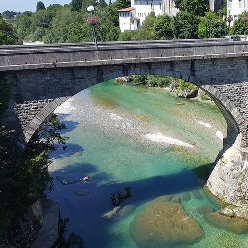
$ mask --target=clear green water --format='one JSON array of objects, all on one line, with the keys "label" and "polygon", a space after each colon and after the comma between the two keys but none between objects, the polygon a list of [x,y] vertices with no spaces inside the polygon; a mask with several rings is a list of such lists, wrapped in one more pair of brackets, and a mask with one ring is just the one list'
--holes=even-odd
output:
[{"label": "clear green water", "polygon": [[[149,89],[125,85],[116,85],[109,81],[95,86],[76,95],[70,101],[59,108],[58,112],[65,112],[61,116],[68,128],[65,136],[70,137],[65,155],[59,150],[53,153],[54,158],[50,170],[52,176],[58,176],[73,179],[83,178],[86,174],[91,177],[88,183],[79,182],[74,184],[64,185],[54,179],[55,189],[49,194],[49,198],[56,200],[60,206],[62,219],[67,217],[71,220],[67,226],[66,238],[72,232],[82,237],[86,248],[137,248],[129,233],[129,225],[137,213],[143,210],[146,203],[160,196],[173,194],[180,195],[184,192],[188,192],[192,195],[190,200],[182,203],[185,210],[199,222],[204,231],[205,235],[199,242],[192,245],[182,245],[177,247],[197,247],[201,248],[214,247],[247,247],[248,238],[246,234],[237,235],[213,227],[205,222],[203,216],[196,212],[196,208],[200,206],[211,206],[217,209],[216,205],[208,200],[200,186],[201,179],[207,176],[207,168],[215,159],[222,146],[222,141],[215,133],[220,130],[225,136],[225,121],[215,105],[194,100],[186,100],[177,98],[163,89]],[[120,214],[109,220],[101,216],[113,209],[110,194],[125,187],[131,187],[132,197],[124,200],[121,204],[121,208],[128,206],[129,212]],[[149,140],[145,138],[145,134],[158,134],[171,137],[193,145],[193,149]],[[194,197],[192,192],[197,189],[202,197],[198,199]],[[75,191],[82,192],[84,196],[75,195]]]}]

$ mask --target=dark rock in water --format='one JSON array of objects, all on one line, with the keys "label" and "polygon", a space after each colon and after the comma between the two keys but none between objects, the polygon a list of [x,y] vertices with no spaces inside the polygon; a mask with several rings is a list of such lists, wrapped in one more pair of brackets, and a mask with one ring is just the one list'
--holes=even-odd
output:
[{"label": "dark rock in water", "polygon": [[188,192],[184,192],[183,194],[182,192],[181,199],[183,202],[188,201],[191,199],[190,193]]},{"label": "dark rock in water", "polygon": [[56,178],[61,184],[65,185],[74,184],[78,182],[82,181],[82,179],[73,179],[75,180],[65,178],[65,177],[56,176]]},{"label": "dark rock in water", "polygon": [[221,214],[219,211],[217,212],[205,215],[204,218],[206,221],[209,224],[219,228],[224,229],[233,233],[239,234],[248,232],[248,220],[245,220],[240,218],[227,216],[228,215]]},{"label": "dark rock in water", "polygon": [[116,191],[115,193],[111,194],[111,198],[112,202],[115,206],[118,206],[120,204],[121,200],[131,197],[131,187],[124,187],[124,190],[120,191]]},{"label": "dark rock in water", "polygon": [[209,206],[200,206],[202,207],[198,207],[196,210],[198,213],[203,215],[213,213],[215,212],[214,208],[213,208]]},{"label": "dark rock in water", "polygon": [[202,199],[203,197],[199,191],[197,190],[193,190],[192,193],[195,199]]},{"label": "dark rock in water", "polygon": [[129,231],[132,238],[134,240],[138,247],[146,248],[159,247],[169,247],[184,244],[192,244],[200,240],[204,236],[204,232],[196,220],[185,212],[180,204],[176,202],[174,197],[163,196],[165,197],[160,197],[148,203],[143,211],[137,214],[132,222],[131,222]]}]

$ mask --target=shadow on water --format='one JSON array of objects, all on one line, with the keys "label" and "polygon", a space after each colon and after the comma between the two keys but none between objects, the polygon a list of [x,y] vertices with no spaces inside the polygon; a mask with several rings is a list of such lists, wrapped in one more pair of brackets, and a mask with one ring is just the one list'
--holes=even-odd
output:
[{"label": "shadow on water", "polygon": [[71,132],[76,129],[79,124],[78,122],[68,120],[64,120],[67,119],[65,118],[71,115],[68,114],[60,114],[59,117],[60,122],[64,124],[65,124],[66,128],[66,129],[61,130],[60,133],[63,134],[70,132]]},{"label": "shadow on water", "polygon": [[59,221],[60,231],[60,239],[59,248],[70,248],[74,247],[81,248],[85,248],[83,239],[82,239],[80,235],[76,235],[76,234],[72,232],[66,240],[65,235],[68,232],[66,228],[68,223],[69,223],[69,219],[67,218],[61,219],[61,217]]},{"label": "shadow on water", "polygon": [[207,179],[208,179],[213,168],[215,164],[216,163],[208,163],[210,164],[205,164],[192,169],[192,171],[196,176],[198,179],[200,186],[201,186],[206,183]]},{"label": "shadow on water", "polygon": [[52,156],[53,154],[53,158],[58,159],[58,158],[74,156],[81,156],[83,151],[84,151],[83,147],[79,146],[81,145],[70,143],[66,143],[66,147],[65,151],[61,145],[60,145],[57,150],[53,151]]},{"label": "shadow on water", "polygon": [[[63,216],[70,219],[70,224],[75,233],[86,242],[84,246],[87,248],[87,244],[89,241],[89,247],[95,247],[108,248],[110,243],[109,229],[113,223],[102,218],[102,215],[112,210],[114,206],[111,200],[111,194],[117,191],[122,190],[126,187],[131,187],[131,197],[120,203],[121,207],[128,206],[134,206],[134,208],[142,204],[144,204],[160,196],[167,195],[176,194],[199,189],[198,178],[207,179],[211,169],[212,164],[203,165],[195,169],[184,169],[175,174],[163,176],[156,176],[135,181],[116,183],[112,180],[111,174],[99,172],[93,164],[73,164],[50,174],[54,177],[59,176],[63,176],[69,179],[76,178],[83,178],[86,174],[90,176],[90,180],[86,183],[82,181],[71,185],[62,185],[55,179],[56,183],[61,188],[62,196],[58,197],[60,201],[60,207],[67,209],[69,207],[71,208],[65,211]],[[87,194],[79,196],[74,192],[86,192],[87,189]],[[115,237],[111,236],[111,243]],[[81,228],[74,228],[79,225]],[[121,237],[116,237],[119,241]]]}]

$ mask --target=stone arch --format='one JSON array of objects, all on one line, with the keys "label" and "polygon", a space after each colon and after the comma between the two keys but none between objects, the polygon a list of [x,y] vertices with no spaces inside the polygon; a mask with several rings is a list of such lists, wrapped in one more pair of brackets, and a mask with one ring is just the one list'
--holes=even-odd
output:
[{"label": "stone arch", "polygon": [[[211,76],[199,80],[196,76],[197,68],[194,60],[186,61],[167,61],[163,62],[159,61],[149,62],[124,63],[108,65],[81,67],[58,68],[42,70],[27,71],[23,73],[17,71],[12,79],[17,84],[22,80],[28,80],[24,78],[30,76],[29,84],[35,78],[43,77],[40,82],[46,78],[50,80],[48,83],[56,85],[53,99],[48,99],[45,105],[40,109],[36,113],[22,129],[23,135],[19,137],[19,143],[25,146],[35,131],[48,115],[54,111],[61,104],[74,95],[85,89],[98,83],[103,82],[118,77],[140,74],[161,75],[184,79],[184,80],[192,83],[200,87],[212,98],[223,114],[226,120],[228,128],[227,133],[227,137],[224,141],[224,150],[231,146],[234,142],[239,133],[244,121],[242,116],[235,104],[219,91],[217,87],[205,83],[205,81],[211,81]],[[244,136],[242,145],[246,146],[245,134]],[[66,80],[60,84],[60,80]],[[44,91],[46,87],[42,86]],[[25,99],[23,99],[23,103],[25,103]],[[28,74],[34,74],[31,76]]]}]

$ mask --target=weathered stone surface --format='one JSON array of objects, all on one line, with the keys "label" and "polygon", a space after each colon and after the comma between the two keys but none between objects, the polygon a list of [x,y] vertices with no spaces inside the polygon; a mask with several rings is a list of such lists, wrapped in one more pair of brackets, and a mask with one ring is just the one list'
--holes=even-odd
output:
[{"label": "weathered stone surface", "polygon": [[219,211],[218,212],[212,213],[204,216],[205,220],[210,224],[216,227],[224,229],[231,232],[239,234],[248,232],[248,221],[240,218],[231,217],[223,214]]},{"label": "weathered stone surface", "polygon": [[242,152],[237,147],[235,143],[233,146],[226,151],[217,163],[212,172],[207,182],[207,186],[210,191],[216,196],[223,201],[236,206],[243,206],[248,204],[248,180],[247,182],[248,174],[248,165],[247,161],[242,159]]},{"label": "weathered stone surface", "polygon": [[59,236],[59,223],[60,213],[58,204],[54,201],[53,200],[45,199],[43,202],[43,214],[44,212],[42,226],[38,233],[37,237],[31,248],[49,248],[53,247],[57,242],[58,244]]},{"label": "weathered stone surface", "polygon": [[192,217],[187,214],[179,203],[179,199],[171,198],[168,196],[160,197],[148,203],[143,211],[137,214],[133,220],[130,225],[130,234],[132,238],[136,243],[140,247],[144,248],[159,247],[167,247],[171,245],[192,244],[200,240],[204,235],[204,233],[197,221]]}]

